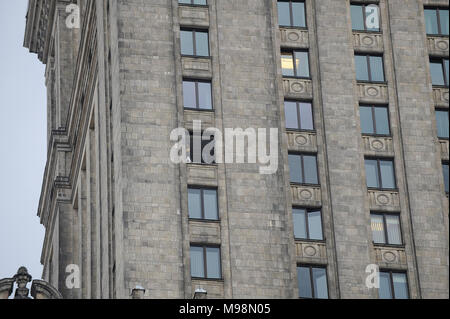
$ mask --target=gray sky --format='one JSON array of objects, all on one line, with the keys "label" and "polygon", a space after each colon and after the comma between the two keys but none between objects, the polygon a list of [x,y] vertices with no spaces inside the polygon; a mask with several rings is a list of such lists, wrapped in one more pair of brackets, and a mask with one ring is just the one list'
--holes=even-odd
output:
[{"label": "gray sky", "polygon": [[26,266],[33,278],[40,278],[42,274],[42,267],[39,262],[44,234],[44,229],[36,215],[46,158],[46,91],[44,81],[44,66],[37,58],[36,54],[31,54],[23,46],[26,12],[28,0],[0,0],[0,146],[0,279],[13,276],[21,265]]}]

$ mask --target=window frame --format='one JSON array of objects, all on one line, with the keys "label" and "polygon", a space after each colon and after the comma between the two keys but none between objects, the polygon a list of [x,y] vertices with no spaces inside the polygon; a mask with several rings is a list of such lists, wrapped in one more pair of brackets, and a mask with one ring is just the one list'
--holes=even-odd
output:
[{"label": "window frame", "polygon": [[283,105],[285,109],[285,103],[288,102],[292,103],[296,103],[297,120],[299,125],[300,126],[301,126],[300,105],[302,103],[307,103],[311,105],[311,109],[312,123],[313,127],[312,129],[294,128],[287,128],[286,123],[286,118],[285,121],[285,126],[287,131],[304,132],[316,132],[315,117],[315,113],[313,103],[311,100],[301,100],[285,99]]},{"label": "window frame", "polygon": [[[355,79],[359,83],[370,83],[383,84],[387,84],[386,75],[385,65],[384,58],[384,54],[377,54],[358,52],[354,52],[354,57],[358,56],[362,56],[366,57],[366,64],[368,75],[369,80],[361,80]],[[376,81],[372,80],[372,75],[370,63],[370,57],[381,57],[383,76],[383,81]],[[356,62],[355,64],[355,75],[356,73]]]},{"label": "window frame", "polygon": [[449,35],[443,34],[441,29],[440,16],[440,11],[443,10],[449,10],[449,7],[437,6],[425,6],[424,9],[424,21],[426,26],[425,10],[432,10],[436,11],[437,25],[438,29],[438,33],[436,34],[426,33],[427,36],[432,36],[449,37]]},{"label": "window frame", "polygon": [[304,182],[301,183],[290,181],[290,184],[294,185],[313,186],[320,186],[320,176],[318,159],[318,155],[317,153],[299,152],[288,152],[288,156],[291,155],[300,156],[301,158],[302,179],[304,180],[305,178],[304,160],[303,159],[304,156],[314,156],[316,161],[316,166],[317,184],[306,183]]},{"label": "window frame", "polygon": [[[405,275],[406,281],[406,289],[408,296],[407,295],[408,298],[406,299],[410,299],[410,291],[408,273],[404,271],[399,270],[385,269],[381,269],[380,268],[379,273],[388,273],[389,275],[390,286],[392,294],[392,300],[396,300],[395,293],[393,278],[393,274],[401,274]],[[377,292],[378,296],[378,299],[380,299],[379,292],[379,288]]]},{"label": "window frame", "polygon": [[[215,112],[214,105],[213,93],[212,82],[211,80],[199,79],[187,78],[183,78],[182,83],[183,86],[185,81],[186,82],[190,82],[195,84],[195,99],[196,107],[192,108],[193,107],[185,107],[184,104],[184,96],[185,92],[183,90],[183,108],[186,110],[191,110],[209,112]],[[210,84],[211,109],[200,108],[199,103],[200,99],[199,94],[199,83],[206,83]]]},{"label": "window frame", "polygon": [[[193,189],[200,190],[200,200],[201,218],[194,218],[189,216],[189,206],[188,207],[188,219],[194,221],[215,222],[220,222],[219,205],[219,197],[218,188],[216,187],[206,186],[192,185],[188,185],[187,189],[189,193],[189,189]],[[205,216],[204,194],[204,190],[212,190],[216,191],[217,219],[206,219]],[[189,205],[189,201],[188,204]]]},{"label": "window frame", "polygon": [[[316,292],[314,286],[313,270],[314,268],[319,269],[324,269],[325,271],[326,276],[327,294],[327,299],[330,299],[329,278],[328,280],[328,270],[326,265],[312,264],[297,264],[297,268],[307,268],[309,269],[309,273],[311,289],[311,293],[312,297],[300,297],[300,295],[299,294],[299,299],[310,299],[327,300],[325,299],[316,297]],[[300,287],[298,287],[298,292],[300,292]]]},{"label": "window frame", "polygon": [[[181,35],[180,38],[180,49],[181,57],[205,58],[210,58],[211,56],[209,30],[208,28],[200,28],[184,27],[180,27],[180,34],[182,32],[181,31],[190,32],[192,33],[193,49],[193,54],[191,55],[182,53],[181,44]],[[197,31],[199,33],[206,33],[208,39],[207,43],[208,47],[208,54],[207,56],[199,55],[197,54],[197,50],[196,35]]]},{"label": "window frame", "polygon": [[[304,210],[305,212],[305,226],[306,230],[307,238],[299,238],[295,237],[295,231],[294,234],[294,240],[296,241],[317,242],[325,242],[326,240],[324,232],[324,226],[323,219],[322,208],[307,207],[302,207],[293,205],[292,210],[292,214],[294,214],[294,209],[300,210]],[[322,235],[322,239],[310,239],[309,224],[309,218],[308,213],[312,212],[316,212],[319,211],[320,213],[321,227]],[[294,225],[293,224],[295,230],[295,223]]]},{"label": "window frame", "polygon": [[[198,248],[202,248],[203,254],[203,269],[205,276],[206,277],[198,277],[192,276],[192,270],[190,270],[191,274],[191,279],[203,280],[214,281],[223,281],[222,252],[221,246],[219,245],[212,244],[198,243],[193,242],[192,244],[191,242],[189,248],[195,247]],[[208,272],[207,271],[207,248],[212,248],[219,249],[219,258],[220,256],[219,265],[219,271],[220,277],[218,278],[211,278],[207,277]],[[190,258],[190,262],[191,264],[191,260]]]},{"label": "window frame", "polygon": [[[390,110],[388,105],[384,104],[361,104],[360,103],[359,108],[364,107],[369,107],[371,108],[372,118],[372,122],[374,129],[375,133],[371,134],[367,133],[363,133],[361,127],[361,132],[363,136],[384,137],[392,137],[391,121],[390,116]],[[389,134],[380,134],[376,132],[377,130],[375,112],[375,108],[385,108],[387,112]],[[361,117],[360,115],[360,119],[361,121]]]},{"label": "window frame", "polygon": [[431,72],[431,67],[430,68],[429,66],[429,70],[431,81],[432,87],[438,87],[449,88],[449,84],[450,78],[449,79],[450,74],[447,74],[444,61],[446,60],[450,62],[448,57],[431,57],[430,56],[429,61],[430,67],[432,62],[433,63],[439,63],[441,67],[444,81],[444,85],[438,84],[433,84],[433,78]]},{"label": "window frame", "polygon": [[[383,219],[384,235],[386,243],[375,243],[373,240],[373,235],[372,238],[372,242],[374,246],[393,247],[405,247],[404,237],[402,223],[401,218],[401,214],[397,212],[391,212],[375,211],[371,211],[370,214],[370,218],[373,215],[382,216]],[[399,222],[400,234],[400,238],[401,244],[395,244],[387,243],[389,237],[388,236],[387,225],[386,220],[386,216],[394,216],[398,217]],[[373,234],[373,229],[372,232]]]},{"label": "window frame", "polygon": [[[201,162],[196,162],[195,163],[193,154],[194,150],[193,144],[194,134],[193,130],[188,130],[189,134],[189,156],[190,162],[187,164],[202,165],[217,165],[216,159],[216,155],[214,152],[214,161],[210,163],[207,163],[203,161],[203,146],[204,141],[206,143],[205,145],[212,141],[211,140],[207,141],[202,139],[205,130],[201,130],[201,137],[200,135],[201,141]],[[214,140],[214,137],[211,139]]]},{"label": "window frame", "polygon": [[196,4],[195,5],[194,0],[188,0],[191,2],[189,3],[180,3],[178,0],[178,5],[181,6],[185,6],[202,7],[207,7],[209,6],[208,1],[209,0],[205,0],[206,2],[206,4]]},{"label": "window frame", "polygon": [[[290,26],[285,25],[281,25],[279,21],[278,22],[278,26],[282,28],[289,28],[306,30],[308,27],[307,15],[306,6],[306,1],[304,0],[277,0],[277,12],[278,10],[278,2],[285,2],[289,3]],[[304,7],[304,14],[305,26],[294,26],[293,23],[294,19],[293,8],[292,3],[303,3]]]},{"label": "window frame", "polygon": [[[364,3],[352,2],[351,1],[350,6],[354,5],[355,6],[360,6],[362,7],[363,15],[363,20],[364,30],[359,30],[355,29],[354,30],[352,26],[352,32],[357,32],[376,33],[380,34],[382,33],[382,29],[381,24],[382,26],[382,20],[381,11],[379,3],[375,2],[366,2]],[[375,31],[369,30],[367,30],[366,19],[366,13],[365,8],[371,5],[376,5],[378,8],[379,30]]]},{"label": "window frame", "polygon": [[[371,190],[388,191],[398,191],[398,183],[396,175],[395,159],[390,157],[376,157],[368,156],[364,158],[364,165],[366,160],[373,160],[377,162],[377,172],[378,178],[380,182],[380,186],[379,188],[367,186],[367,172],[365,172],[366,176],[366,185],[367,189]],[[383,185],[381,174],[381,169],[380,162],[383,161],[388,161],[392,162],[393,172],[394,184],[394,188],[384,188]]]},{"label": "window frame", "polygon": [[[284,78],[306,79],[311,80],[311,71],[310,54],[308,49],[283,49],[282,47],[281,51],[280,56],[286,55],[290,55],[292,59],[293,68],[294,72],[294,75],[282,75],[283,79]],[[307,53],[308,61],[308,72],[309,76],[308,77],[302,76],[297,75],[297,66],[295,62],[295,53],[297,52],[305,52]],[[283,67],[281,64],[281,70],[283,73]]]}]

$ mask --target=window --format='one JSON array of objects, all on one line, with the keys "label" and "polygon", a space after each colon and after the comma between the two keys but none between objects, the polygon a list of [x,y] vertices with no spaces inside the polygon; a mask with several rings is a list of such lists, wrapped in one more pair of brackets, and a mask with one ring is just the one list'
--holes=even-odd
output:
[{"label": "window", "polygon": [[328,299],[328,292],[327,279],[326,268],[321,267],[305,266],[298,266],[297,269],[299,292],[299,298],[307,298]]},{"label": "window", "polygon": [[207,0],[180,0],[178,1],[180,4],[184,4],[199,5],[207,5]]},{"label": "window", "polygon": [[351,4],[351,13],[352,29],[358,31],[380,31],[379,20],[379,10],[378,6],[373,4],[368,5]]},{"label": "window", "polygon": [[189,218],[194,219],[214,220],[218,220],[218,211],[217,190],[215,189],[206,188],[188,187],[188,208]]},{"label": "window", "polygon": [[214,137],[213,135],[208,138],[204,135],[209,135],[203,132],[202,131],[202,135],[197,135],[190,132],[190,158],[191,162],[199,164],[215,164],[215,154],[214,149],[215,145],[214,141]]},{"label": "window", "polygon": [[184,108],[191,109],[195,109],[212,110],[212,98],[211,83],[207,81],[199,81],[183,80],[183,94]]},{"label": "window", "polygon": [[306,27],[305,9],[305,5],[303,1],[299,1],[279,0],[277,4],[278,8],[278,18],[280,26],[295,27]]},{"label": "window", "polygon": [[365,162],[366,174],[367,188],[386,189],[396,189],[396,184],[394,168],[394,164],[392,160],[372,159],[366,159]]},{"label": "window", "polygon": [[322,221],[321,215],[321,211],[316,209],[307,209],[293,208],[294,235],[295,239],[321,240],[323,240]]},{"label": "window", "polygon": [[221,253],[219,247],[215,247],[201,246],[191,245],[190,249],[191,269],[191,275],[193,278],[222,279],[221,268]]},{"label": "window", "polygon": [[449,87],[449,60],[447,59],[431,59],[430,62],[430,70],[432,81],[432,85],[443,86]]},{"label": "window", "polygon": [[371,225],[373,237],[373,242],[376,244],[402,245],[402,239],[401,232],[400,219],[399,215],[378,213],[371,213]]},{"label": "window", "polygon": [[281,54],[282,72],[283,76],[297,77],[310,78],[309,67],[309,59],[307,51],[294,51],[292,52],[285,52]]},{"label": "window", "polygon": [[180,34],[181,46],[181,54],[188,56],[209,56],[209,48],[208,31],[204,30],[181,30]]},{"label": "window", "polygon": [[449,114],[447,110],[436,110],[436,116],[437,130],[437,134],[438,138],[448,139],[449,137]]},{"label": "window", "polygon": [[370,135],[379,135],[390,136],[390,130],[388,110],[387,106],[366,106],[360,105],[360,113],[361,129],[363,134]]},{"label": "window", "polygon": [[284,105],[285,107],[286,129],[302,130],[314,130],[313,117],[312,105],[308,102],[285,101]]},{"label": "window", "polygon": [[425,17],[426,29],[426,33],[432,35],[449,35],[449,10],[440,8],[425,8],[424,13]]},{"label": "window", "polygon": [[379,297],[381,299],[407,299],[409,298],[407,277],[405,273],[389,271],[380,271],[379,275],[380,277],[380,287],[378,291]]},{"label": "window", "polygon": [[317,159],[315,155],[292,154],[288,154],[288,158],[290,170],[290,180],[292,183],[305,184],[313,184],[318,185]]},{"label": "window", "polygon": [[447,163],[443,163],[442,166],[443,168],[444,184],[445,191],[448,195],[449,191],[449,164]]},{"label": "window", "polygon": [[385,82],[383,64],[383,59],[381,56],[361,55],[355,55],[356,78],[358,81],[381,82]]}]

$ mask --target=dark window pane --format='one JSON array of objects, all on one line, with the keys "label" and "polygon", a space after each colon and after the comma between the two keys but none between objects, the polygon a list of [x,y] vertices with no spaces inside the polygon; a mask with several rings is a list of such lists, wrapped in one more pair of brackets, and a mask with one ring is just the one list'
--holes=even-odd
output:
[{"label": "dark window pane", "polygon": [[283,54],[281,55],[282,63],[282,75],[285,76],[294,76],[294,72],[293,59],[292,54]]},{"label": "dark window pane", "polygon": [[317,169],[317,164],[316,157],[314,156],[303,156],[304,166],[304,175],[305,173],[304,179],[305,183],[310,184],[318,184]]},{"label": "dark window pane", "polygon": [[395,177],[393,163],[392,161],[380,161],[381,178],[382,182],[382,188],[389,189],[393,189],[396,187],[395,182]]},{"label": "dark window pane", "polygon": [[300,121],[301,123],[300,128],[304,130],[312,130],[314,129],[313,120],[312,109],[312,105],[309,103],[299,103],[300,113]]},{"label": "dark window pane", "polygon": [[284,106],[285,104],[285,108],[286,128],[289,129],[298,129],[299,127],[297,112],[297,104],[298,103],[294,102],[285,101]]},{"label": "dark window pane", "polygon": [[379,298],[382,299],[392,299],[393,297],[392,293],[391,288],[390,274],[385,272],[381,272],[379,273],[380,279]]},{"label": "dark window pane", "polygon": [[195,82],[185,81],[183,81],[183,95],[184,107],[187,108],[195,108],[196,106],[195,86]]},{"label": "dark window pane", "polygon": [[181,54],[184,55],[194,55],[193,42],[193,36],[191,31],[185,31],[181,30],[180,32],[181,48]]},{"label": "dark window pane", "polygon": [[189,217],[192,218],[198,218],[198,219],[202,218],[201,209],[201,190],[199,189],[193,189],[189,188],[188,191],[188,207]]},{"label": "dark window pane", "polygon": [[211,190],[205,189],[203,192],[204,201],[205,219],[213,220],[217,220],[218,218],[218,214],[217,207],[218,209],[217,198],[217,191],[215,190]]},{"label": "dark window pane", "polygon": [[293,13],[292,11],[293,17],[293,26],[298,27],[304,27],[306,26],[305,17],[305,7],[303,2],[294,2],[292,3],[292,7]]},{"label": "dark window pane", "polygon": [[384,228],[383,217],[382,215],[371,215],[371,225],[373,238],[373,242],[379,244],[386,244]]},{"label": "dark window pane", "polygon": [[364,81],[368,81],[369,79],[367,64],[367,57],[365,56],[355,55],[356,78],[357,80]]},{"label": "dark window pane", "polygon": [[443,71],[442,63],[438,62],[430,62],[430,71],[433,85],[445,85]]},{"label": "dark window pane", "polygon": [[322,240],[323,238],[322,225],[321,216],[321,212],[319,211],[308,212],[308,217],[309,235],[309,239],[316,240]]},{"label": "dark window pane", "polygon": [[195,34],[196,40],[196,50],[195,55],[200,56],[209,56],[209,48],[208,33],[206,32],[198,32],[198,30]]},{"label": "dark window pane", "polygon": [[443,170],[444,182],[445,192],[449,193],[449,165],[447,164],[443,164]]},{"label": "dark window pane", "polygon": [[436,10],[434,9],[425,9],[425,13],[424,11],[425,16],[426,28],[426,33],[429,34],[438,34],[438,27]]},{"label": "dark window pane", "polygon": [[194,0],[194,1],[193,3],[197,5],[205,5],[207,4],[207,0]]},{"label": "dark window pane", "polygon": [[439,12],[440,16],[440,20],[441,34],[445,35],[449,35],[449,10],[440,10]]},{"label": "dark window pane", "polygon": [[312,270],[313,276],[314,290],[315,294],[315,298],[324,299],[328,299],[328,291],[327,282],[326,269],[322,268],[313,268]]},{"label": "dark window pane", "polygon": [[379,188],[380,186],[378,171],[377,161],[375,160],[365,160],[366,177],[367,187],[375,188]]},{"label": "dark window pane", "polygon": [[389,135],[390,133],[388,115],[388,109],[385,107],[375,107],[374,109],[376,125],[376,133],[382,135]]},{"label": "dark window pane", "polygon": [[366,19],[365,23],[367,31],[379,31],[379,10],[378,6],[374,5],[369,5],[365,7]]},{"label": "dark window pane", "polygon": [[437,132],[437,136],[440,138],[449,138],[449,120],[448,111],[436,111]]},{"label": "dark window pane", "polygon": [[372,108],[367,106],[362,106],[360,107],[360,111],[361,129],[363,134],[373,134],[375,133],[373,125],[372,110]]},{"label": "dark window pane", "polygon": [[290,181],[294,183],[302,183],[303,181],[302,171],[301,164],[301,157],[298,155],[289,154],[288,157],[289,166],[290,170]]},{"label": "dark window pane", "polygon": [[307,239],[306,227],[305,220],[306,216],[305,215],[305,210],[301,209],[293,209],[293,213],[294,231],[294,237],[298,239]]},{"label": "dark window pane", "polygon": [[398,273],[393,273],[392,276],[393,283],[394,289],[395,299],[408,299],[408,294],[407,279],[406,274]]},{"label": "dark window pane", "polygon": [[297,267],[298,282],[299,290],[299,296],[302,298],[312,298],[312,291],[310,273],[310,269],[307,267]]},{"label": "dark window pane", "polygon": [[200,110],[201,109],[212,109],[211,85],[211,83],[203,82],[202,82],[198,82],[199,105]]},{"label": "dark window pane", "polygon": [[401,236],[400,223],[399,216],[387,215],[385,216],[386,222],[387,231],[388,239],[388,243],[394,245],[401,245],[402,243]]},{"label": "dark window pane", "polygon": [[358,5],[351,5],[351,15],[352,29],[355,30],[364,30],[364,22],[363,11],[362,6]]},{"label": "dark window pane", "polygon": [[289,2],[280,2],[280,0],[277,4],[278,8],[278,15],[279,25],[282,26],[291,26],[290,17],[290,15]]},{"label": "dark window pane", "polygon": [[370,62],[371,76],[371,81],[382,82],[384,81],[384,77],[383,62],[382,57],[374,56],[370,56],[372,57],[369,57]]},{"label": "dark window pane", "polygon": [[296,64],[297,76],[302,77],[309,77],[309,67],[308,52],[295,52],[295,58]]},{"label": "dark window pane", "polygon": [[203,248],[201,247],[192,247],[192,245],[190,249],[191,267],[191,276],[193,277],[197,277],[204,278],[205,276],[204,269]]},{"label": "dark window pane", "polygon": [[448,59],[444,59],[445,76],[446,84],[448,87],[449,83],[449,61]]},{"label": "dark window pane", "polygon": [[218,279],[222,278],[221,277],[220,254],[220,249],[218,248],[208,248],[210,247],[206,248],[207,268],[207,278]]}]

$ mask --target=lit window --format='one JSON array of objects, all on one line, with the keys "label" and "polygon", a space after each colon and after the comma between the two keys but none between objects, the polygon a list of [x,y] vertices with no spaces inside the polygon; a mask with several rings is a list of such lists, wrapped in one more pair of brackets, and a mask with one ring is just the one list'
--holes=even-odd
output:
[{"label": "lit window", "polygon": [[402,240],[400,224],[400,219],[399,215],[389,214],[375,213],[371,213],[371,225],[373,237],[373,241],[375,244],[402,245]]},{"label": "lit window", "polygon": [[308,78],[310,77],[309,68],[309,61],[308,52],[304,51],[296,51],[292,52],[285,52],[281,54],[282,72],[283,76],[297,77]]}]

